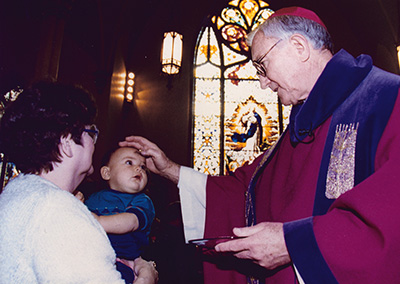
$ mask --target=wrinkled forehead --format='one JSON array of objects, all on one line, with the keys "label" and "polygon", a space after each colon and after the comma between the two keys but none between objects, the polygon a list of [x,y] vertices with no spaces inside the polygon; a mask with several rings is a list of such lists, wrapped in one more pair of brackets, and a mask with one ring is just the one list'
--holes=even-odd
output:
[{"label": "wrinkled forehead", "polygon": [[257,60],[263,55],[275,44],[278,39],[274,37],[268,37],[262,32],[264,31],[259,30],[255,35],[252,44],[251,48],[251,52],[252,60]]}]

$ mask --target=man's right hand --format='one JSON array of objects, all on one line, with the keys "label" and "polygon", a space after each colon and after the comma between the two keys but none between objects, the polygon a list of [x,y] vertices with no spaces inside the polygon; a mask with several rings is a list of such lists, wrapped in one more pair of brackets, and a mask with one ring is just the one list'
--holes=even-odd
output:
[{"label": "man's right hand", "polygon": [[139,151],[146,159],[146,167],[151,171],[156,174],[160,175],[168,179],[177,184],[179,180],[179,176],[180,166],[169,159],[161,149],[155,144],[143,137],[137,136],[130,136],[125,138],[125,141],[120,142],[119,145],[122,147],[133,147],[139,150]]}]

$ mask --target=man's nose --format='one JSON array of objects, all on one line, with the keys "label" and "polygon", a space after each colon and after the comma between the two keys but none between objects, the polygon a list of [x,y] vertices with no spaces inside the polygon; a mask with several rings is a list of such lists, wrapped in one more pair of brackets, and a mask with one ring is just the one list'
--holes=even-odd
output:
[{"label": "man's nose", "polygon": [[260,87],[263,89],[265,89],[269,87],[270,87],[270,82],[271,82],[268,78],[267,76],[259,76]]}]

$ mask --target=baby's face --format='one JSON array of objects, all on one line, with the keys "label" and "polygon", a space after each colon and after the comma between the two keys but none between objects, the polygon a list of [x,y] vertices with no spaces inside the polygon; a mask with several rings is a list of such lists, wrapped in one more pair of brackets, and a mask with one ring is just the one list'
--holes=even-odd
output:
[{"label": "baby's face", "polygon": [[145,187],[148,180],[147,176],[145,162],[145,158],[139,154],[138,150],[134,148],[124,147],[119,149],[112,154],[110,161],[108,165],[109,173],[109,177],[108,182],[111,188],[118,191],[126,193],[136,193],[142,191]]}]

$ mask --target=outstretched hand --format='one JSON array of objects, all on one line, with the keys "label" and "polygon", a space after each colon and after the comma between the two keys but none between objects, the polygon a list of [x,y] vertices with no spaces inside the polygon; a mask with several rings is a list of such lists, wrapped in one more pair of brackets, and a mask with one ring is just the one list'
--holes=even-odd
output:
[{"label": "outstretched hand", "polygon": [[169,179],[175,183],[178,183],[179,179],[179,174],[180,166],[169,159],[161,149],[155,144],[143,137],[137,136],[130,136],[125,138],[125,141],[120,142],[119,145],[122,147],[133,147],[139,150],[142,156],[146,157],[146,167],[151,171],[156,174],[160,175]]},{"label": "outstretched hand", "polygon": [[285,244],[283,230],[283,224],[279,223],[263,222],[251,227],[234,228],[233,233],[237,236],[242,238],[218,244],[215,248],[216,251],[221,252],[232,252],[237,257],[243,259],[248,259],[259,265],[268,269],[273,269],[286,264],[291,261]]}]

